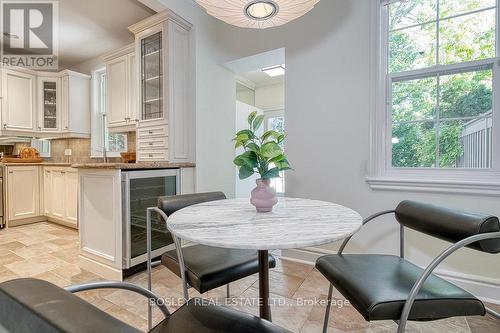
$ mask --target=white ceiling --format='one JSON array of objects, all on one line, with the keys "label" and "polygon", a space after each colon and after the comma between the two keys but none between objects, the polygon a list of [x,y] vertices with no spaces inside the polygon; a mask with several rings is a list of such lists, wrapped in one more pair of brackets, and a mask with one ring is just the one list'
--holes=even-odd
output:
[{"label": "white ceiling", "polygon": [[255,70],[257,71],[252,71],[238,74],[238,76],[242,77],[246,80],[248,80],[252,82],[255,86],[260,86],[284,83],[284,80],[285,76],[271,77],[265,73],[260,70]]},{"label": "white ceiling", "polygon": [[134,41],[134,37],[128,30],[128,26],[156,13],[136,0],[61,0],[59,4],[59,68],[68,68],[130,43]]}]

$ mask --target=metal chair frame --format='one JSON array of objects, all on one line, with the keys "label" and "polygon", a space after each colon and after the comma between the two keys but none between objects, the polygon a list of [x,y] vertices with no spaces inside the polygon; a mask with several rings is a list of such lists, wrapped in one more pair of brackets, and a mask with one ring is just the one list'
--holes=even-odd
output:
[{"label": "metal chair frame", "polygon": [[[405,303],[400,319],[396,322],[398,325],[397,333],[404,333],[411,309],[420,290],[426,280],[432,273],[445,259],[458,250],[463,248],[473,243],[483,240],[500,238],[500,232],[492,232],[474,235],[466,238],[450,246],[434,259],[424,270],[417,281],[415,282]],[[323,332],[326,333],[328,328],[329,315],[331,306],[331,302],[333,290],[333,285],[330,284],[328,295],[328,300],[324,323]],[[377,218],[384,215],[395,213],[395,210],[387,210],[372,215],[363,220],[362,225],[364,225]],[[400,223],[400,257],[404,259],[404,250],[405,242],[404,231],[404,226]],[[339,249],[337,254],[341,256],[346,246],[353,236],[350,236],[344,240]],[[493,310],[485,306],[486,313],[500,320],[500,314]]]},{"label": "metal chair frame", "polygon": [[[151,224],[151,212],[157,212],[161,216],[165,223],[165,226],[168,230],[168,217],[162,210],[157,207],[147,208],[146,229],[147,235],[147,265],[148,285],[148,289],[152,291],[152,267],[160,265],[162,262],[152,262],[152,237],[151,233],[152,229]],[[187,280],[184,260],[182,252],[182,246],[181,239],[177,237],[174,233],[170,233],[174,242],[175,247],[179,263],[179,267],[180,271],[183,288],[183,295],[186,302],[189,301],[189,288],[191,288]],[[151,330],[152,322],[152,317],[151,304],[148,307],[148,326]],[[228,283],[226,286],[227,298],[230,298],[230,288]]]},{"label": "metal chair frame", "polygon": [[139,294],[149,299],[148,305],[153,300],[162,312],[164,314],[165,318],[169,318],[171,315],[169,311],[164,302],[161,302],[161,298],[149,290],[140,286],[133,284],[125,282],[111,281],[102,281],[100,282],[96,282],[73,285],[65,287],[64,289],[69,292],[74,293],[91,290],[102,289],[118,289],[131,291],[135,293]]}]

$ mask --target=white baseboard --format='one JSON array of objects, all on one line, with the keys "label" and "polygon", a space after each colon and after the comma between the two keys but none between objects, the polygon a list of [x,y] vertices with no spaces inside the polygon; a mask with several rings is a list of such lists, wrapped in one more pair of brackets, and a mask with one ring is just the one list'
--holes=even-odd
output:
[{"label": "white baseboard", "polygon": [[[500,279],[489,278],[476,275],[466,274],[438,269],[436,272],[437,275],[453,283],[474,295],[484,301],[489,303],[500,304]],[[336,254],[336,251],[330,251],[320,248],[312,248],[287,250],[282,250],[282,256],[284,259],[306,263],[315,265],[314,264],[317,258],[323,255],[332,254]]]},{"label": "white baseboard", "polygon": [[105,279],[116,281],[123,281],[122,271],[111,267],[81,255],[79,255],[79,265],[80,267]]}]

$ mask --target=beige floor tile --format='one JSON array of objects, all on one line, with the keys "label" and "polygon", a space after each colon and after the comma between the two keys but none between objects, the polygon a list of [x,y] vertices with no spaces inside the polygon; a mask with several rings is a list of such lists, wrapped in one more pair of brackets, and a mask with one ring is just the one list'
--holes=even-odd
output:
[{"label": "beige floor tile", "polygon": [[136,314],[125,309],[117,305],[113,305],[106,309],[106,312],[116,318],[127,323],[132,326],[140,330],[145,331],[147,327],[147,320],[145,320],[141,317],[136,315]]},{"label": "beige floor tile", "polygon": [[8,281],[14,279],[20,278],[20,276],[2,266],[0,270],[0,282],[3,282]]},{"label": "beige floor tile", "polygon": [[[269,275],[269,279],[270,289],[276,294],[291,298],[295,293],[304,281],[304,279],[296,276],[284,274],[283,273],[271,271]],[[258,288],[260,283],[257,280],[253,285],[253,287]]]},{"label": "beige floor tile", "polygon": [[13,253],[25,259],[35,258],[41,255],[42,254],[47,254],[55,250],[57,250],[57,246],[52,246],[46,242],[38,242],[40,243],[35,243],[23,246],[16,249],[11,250]]},{"label": "beige floor tile", "polygon": [[20,276],[26,277],[30,277],[67,265],[65,262],[48,254],[43,254],[36,257],[28,259],[21,261],[17,261],[9,264],[3,265],[7,268],[15,273]]},{"label": "beige floor tile", "polygon": [[307,264],[279,258],[276,259],[276,267],[272,269],[272,271],[284,273],[288,275],[295,276],[305,279],[310,273],[315,266]]},{"label": "beige floor tile", "polygon": [[45,272],[40,274],[33,276],[33,278],[44,280],[52,283],[60,287],[65,287],[71,285],[71,282],[57,275],[50,272]]},{"label": "beige floor tile", "polygon": [[[273,323],[298,333],[308,318],[312,309],[312,305],[297,304],[297,301],[295,300],[271,293],[270,295],[270,299],[272,318]],[[251,287],[241,295],[239,299],[233,300],[235,304],[231,306],[236,309],[258,315],[258,307],[259,297],[258,290],[252,287]]]},{"label": "beige floor tile", "polygon": [[[17,255],[10,251],[6,251],[5,253],[4,250],[0,256],[0,266],[3,266],[17,262],[20,262],[26,259]],[[0,247],[1,249],[1,244]]]},{"label": "beige floor tile", "polygon": [[6,250],[10,250],[10,251],[19,249],[24,247],[26,246],[22,243],[18,241],[11,241],[11,242],[0,244],[0,248],[4,251]]}]

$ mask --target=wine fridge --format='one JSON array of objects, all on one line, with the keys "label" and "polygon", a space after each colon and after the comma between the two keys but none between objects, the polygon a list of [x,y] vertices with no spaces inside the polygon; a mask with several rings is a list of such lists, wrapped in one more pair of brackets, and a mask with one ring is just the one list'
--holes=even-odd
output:
[{"label": "wine fridge", "polygon": [[[163,196],[179,194],[180,184],[180,174],[179,169],[162,169],[164,170],[128,171],[122,171],[122,207],[124,247],[123,252],[124,256],[123,260],[124,268],[128,269],[146,262],[147,253],[146,244],[147,239],[146,228],[146,211],[148,207],[155,207],[159,197]],[[174,248],[172,237],[167,229],[164,221],[159,214],[153,212],[151,220],[152,224],[152,254],[153,258],[157,257],[169,250]]]}]

